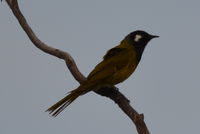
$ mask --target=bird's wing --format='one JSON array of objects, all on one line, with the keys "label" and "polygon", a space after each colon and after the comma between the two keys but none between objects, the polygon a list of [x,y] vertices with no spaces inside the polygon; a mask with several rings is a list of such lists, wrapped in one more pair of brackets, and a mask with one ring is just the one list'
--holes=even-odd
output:
[{"label": "bird's wing", "polygon": [[110,76],[114,74],[117,68],[118,71],[124,67],[128,64],[129,60],[127,60],[131,57],[128,57],[127,50],[124,48],[111,48],[104,57],[104,60],[97,65],[92,72],[88,75],[87,79],[92,81],[94,80],[98,80],[105,79],[105,78]]},{"label": "bird's wing", "polygon": [[118,54],[124,50],[126,48],[120,48],[114,47],[116,48],[113,48],[107,51],[108,52],[104,55],[103,59],[105,60],[112,57],[117,54]]}]

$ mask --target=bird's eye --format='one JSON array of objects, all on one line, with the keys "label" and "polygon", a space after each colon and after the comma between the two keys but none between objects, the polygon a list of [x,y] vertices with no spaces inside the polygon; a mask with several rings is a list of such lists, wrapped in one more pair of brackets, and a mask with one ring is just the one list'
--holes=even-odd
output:
[{"label": "bird's eye", "polygon": [[136,35],[135,36],[134,41],[136,42],[140,42],[139,41],[142,37],[142,36],[138,34]]}]

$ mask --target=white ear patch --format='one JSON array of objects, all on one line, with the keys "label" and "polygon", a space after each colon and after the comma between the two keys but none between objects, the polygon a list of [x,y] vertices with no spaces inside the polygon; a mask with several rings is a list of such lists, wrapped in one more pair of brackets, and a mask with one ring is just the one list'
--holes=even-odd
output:
[{"label": "white ear patch", "polygon": [[142,38],[142,36],[138,34],[134,36],[136,37],[135,38],[134,41],[137,42]]}]

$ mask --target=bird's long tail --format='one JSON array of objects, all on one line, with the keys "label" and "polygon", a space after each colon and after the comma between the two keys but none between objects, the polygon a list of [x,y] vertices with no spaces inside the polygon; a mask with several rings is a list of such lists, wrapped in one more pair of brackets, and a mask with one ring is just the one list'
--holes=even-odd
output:
[{"label": "bird's long tail", "polygon": [[56,116],[61,112],[68,106],[78,97],[81,95],[86,94],[84,93],[89,92],[85,90],[81,90],[80,87],[76,89],[71,91],[72,92],[68,92],[70,93],[65,97],[52,106],[45,111],[47,111],[51,114],[52,112],[52,116],[56,117],[54,116]]}]

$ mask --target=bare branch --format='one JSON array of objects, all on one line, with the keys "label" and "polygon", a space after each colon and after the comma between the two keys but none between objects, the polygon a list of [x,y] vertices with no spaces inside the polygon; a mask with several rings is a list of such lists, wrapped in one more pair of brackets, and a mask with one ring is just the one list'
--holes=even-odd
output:
[{"label": "bare branch", "polygon": [[138,132],[138,134],[150,134],[150,133],[144,121],[144,116],[143,114],[139,114],[135,109],[131,107],[130,102],[117,88],[113,88],[103,87],[96,92],[97,93],[101,95],[109,98],[115,102],[121,109],[132,121],[135,125]]},{"label": "bare branch", "polygon": [[44,52],[57,57],[61,59],[65,60],[66,64],[71,72],[75,79],[81,83],[82,82],[86,79],[82,73],[81,73],[76,65],[76,64],[73,59],[70,55],[69,53],[63,51],[49,46],[40,40],[35,34],[27,22],[25,18],[21,12],[18,5],[18,1],[16,0],[6,0],[7,3],[11,9],[13,13],[17,19],[19,23],[23,29],[26,33],[29,38],[35,46]]},{"label": "bare branch", "polygon": [[[84,82],[86,79],[86,77],[81,73],[76,65],[75,61],[73,59],[70,55],[70,54],[66,52],[49,46],[40,40],[35,34],[31,28],[28,24],[25,18],[21,12],[18,5],[18,1],[16,0],[5,0],[11,9],[13,13],[17,19],[19,23],[23,29],[26,33],[29,38],[35,46],[44,52],[57,57],[61,59],[65,60],[67,66],[75,79],[80,83]],[[144,121],[144,117],[143,114],[140,114],[130,106],[129,101],[122,93],[121,94],[117,88],[102,87],[102,88],[97,91],[94,91],[98,94],[109,98],[113,100],[121,109],[133,122],[135,125],[139,134],[149,134],[149,132]]]}]

